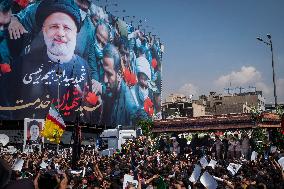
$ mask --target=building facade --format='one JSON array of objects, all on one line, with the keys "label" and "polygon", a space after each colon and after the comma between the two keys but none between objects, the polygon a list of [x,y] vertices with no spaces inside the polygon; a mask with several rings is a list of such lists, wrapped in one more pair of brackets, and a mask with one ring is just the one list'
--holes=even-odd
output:
[{"label": "building facade", "polygon": [[170,94],[165,100],[162,105],[162,109],[163,119],[167,119],[181,117],[195,117],[204,116],[205,114],[205,106],[203,105],[194,103],[191,98],[189,98],[182,94]]},{"label": "building facade", "polygon": [[208,97],[204,95],[201,95],[198,100],[197,100],[192,101],[198,104],[205,105],[205,114],[208,115],[216,115],[234,113],[249,113],[252,107],[255,107],[262,111],[266,110],[265,109],[265,99],[262,95],[262,91],[257,91],[255,92],[250,92],[235,94],[225,94],[227,95],[218,94],[215,92],[210,92]]}]

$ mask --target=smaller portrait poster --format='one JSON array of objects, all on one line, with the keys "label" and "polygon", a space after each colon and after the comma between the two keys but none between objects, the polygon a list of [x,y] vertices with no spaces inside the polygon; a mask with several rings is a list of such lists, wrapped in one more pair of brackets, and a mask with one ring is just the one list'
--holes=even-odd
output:
[{"label": "smaller portrait poster", "polygon": [[33,119],[25,118],[24,121],[24,145],[40,144],[44,142],[44,137],[41,136],[41,133],[44,127],[44,119]]}]

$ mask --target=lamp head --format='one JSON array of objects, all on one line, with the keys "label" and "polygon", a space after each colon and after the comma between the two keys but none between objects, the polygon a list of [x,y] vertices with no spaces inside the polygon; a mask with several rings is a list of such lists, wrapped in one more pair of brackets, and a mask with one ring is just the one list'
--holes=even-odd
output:
[{"label": "lamp head", "polygon": [[271,34],[267,34],[268,39],[271,39]]}]

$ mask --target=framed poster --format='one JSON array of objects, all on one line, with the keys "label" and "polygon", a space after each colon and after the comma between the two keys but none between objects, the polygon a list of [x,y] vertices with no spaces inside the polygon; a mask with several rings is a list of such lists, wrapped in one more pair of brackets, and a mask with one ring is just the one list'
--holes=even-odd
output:
[{"label": "framed poster", "polygon": [[36,144],[40,144],[44,142],[44,137],[40,136],[42,135],[40,134],[44,127],[44,119],[33,119],[25,118],[24,121],[24,145],[30,144],[28,145]]}]

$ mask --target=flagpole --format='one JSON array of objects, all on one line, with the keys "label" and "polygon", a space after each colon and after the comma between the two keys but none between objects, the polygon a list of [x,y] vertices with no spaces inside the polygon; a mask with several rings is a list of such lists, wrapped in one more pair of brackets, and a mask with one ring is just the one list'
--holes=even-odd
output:
[{"label": "flagpole", "polygon": [[[76,115],[75,125],[72,136],[73,140],[72,149],[72,163],[71,167],[74,171],[75,168],[76,170],[77,162],[80,158],[81,146],[81,135],[80,118],[80,111],[78,111]],[[82,102],[82,98],[80,98],[79,107],[81,107]]]},{"label": "flagpole", "polygon": [[[82,95],[78,104],[79,109],[76,114],[75,123],[73,131],[71,140],[73,140],[72,148],[72,152],[71,167],[74,171],[75,168],[76,170],[77,162],[80,158],[81,148],[81,135],[80,118],[80,110],[82,103],[83,98],[84,100],[84,92],[85,88],[84,90],[83,88]],[[73,77],[74,75],[74,69],[75,69],[73,64]]]},{"label": "flagpole", "polygon": [[[57,106],[58,104],[57,109],[57,111],[60,112],[59,110],[60,98],[60,77],[62,73],[62,71],[60,69],[60,59],[58,59],[58,66],[56,74],[58,76],[57,91]],[[59,144],[57,144],[57,154],[59,151]]]}]

